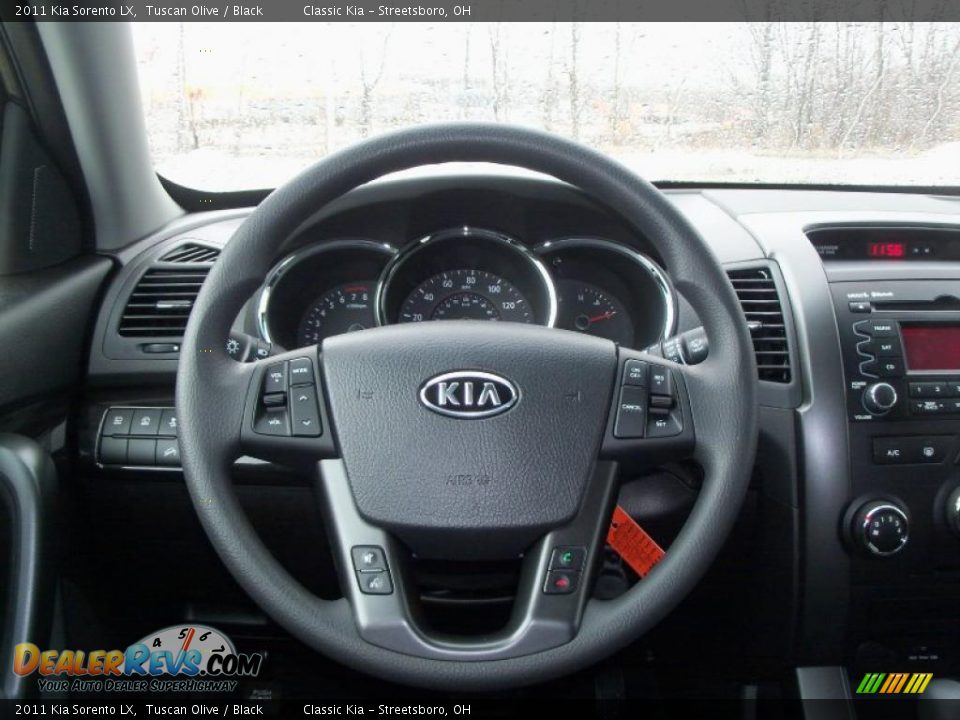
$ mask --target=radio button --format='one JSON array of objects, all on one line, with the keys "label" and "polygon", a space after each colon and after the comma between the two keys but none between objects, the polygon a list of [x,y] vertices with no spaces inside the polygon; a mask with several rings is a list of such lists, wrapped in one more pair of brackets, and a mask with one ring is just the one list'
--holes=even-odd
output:
[{"label": "radio button", "polygon": [[948,412],[946,402],[939,400],[915,400],[911,402],[911,412],[914,414],[924,415],[943,414]]},{"label": "radio button", "polygon": [[879,358],[877,362],[877,371],[880,377],[901,377],[904,373],[904,369],[903,360],[899,358],[885,357],[887,358]]},{"label": "radio button", "polygon": [[890,321],[868,320],[870,321],[861,321],[854,324],[854,331],[860,334],[875,338],[896,337],[897,335],[896,325]]},{"label": "radio button", "polygon": [[948,385],[937,382],[911,382],[909,385],[909,395],[913,398],[931,398],[944,397],[948,396]]},{"label": "radio button", "polygon": [[960,396],[960,382],[945,382],[946,394],[952,397],[956,397]]},{"label": "radio button", "polygon": [[850,313],[867,313],[871,312],[871,303],[868,301],[850,301],[848,305]]},{"label": "radio button", "polygon": [[857,349],[860,354],[867,356],[888,357],[896,357],[898,358],[902,356],[901,346],[898,338],[893,337],[889,338],[873,339],[858,343]]}]

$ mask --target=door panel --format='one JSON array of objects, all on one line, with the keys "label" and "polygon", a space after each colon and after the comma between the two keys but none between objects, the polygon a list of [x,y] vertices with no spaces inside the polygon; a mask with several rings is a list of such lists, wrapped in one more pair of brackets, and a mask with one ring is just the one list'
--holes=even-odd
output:
[{"label": "door panel", "polygon": [[0,545],[4,552],[0,557],[0,585],[3,589],[3,613],[0,617],[0,699],[23,698],[29,693],[28,681],[12,672],[13,646],[22,642],[31,642],[40,646],[48,647],[53,605],[55,576],[55,558],[52,542],[56,519],[56,498],[57,478],[52,460],[40,446],[27,438],[0,432],[0,524],[7,529],[7,540]]}]

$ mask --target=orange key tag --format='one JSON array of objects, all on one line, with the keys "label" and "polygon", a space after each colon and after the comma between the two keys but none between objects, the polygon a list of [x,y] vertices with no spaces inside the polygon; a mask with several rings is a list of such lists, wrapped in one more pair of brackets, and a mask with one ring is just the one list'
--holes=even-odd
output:
[{"label": "orange key tag", "polygon": [[649,535],[618,505],[614,511],[607,537],[607,542],[638,575],[645,577],[650,571],[664,556],[665,552],[650,535]]}]

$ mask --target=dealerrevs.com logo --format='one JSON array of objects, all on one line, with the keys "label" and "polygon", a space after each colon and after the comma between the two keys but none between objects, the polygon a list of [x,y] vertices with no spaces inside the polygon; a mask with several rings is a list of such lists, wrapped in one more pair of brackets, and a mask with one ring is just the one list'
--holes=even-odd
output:
[{"label": "dealerrevs.com logo", "polygon": [[42,692],[64,691],[79,692],[139,692],[152,691],[201,692],[231,692],[236,688],[238,677],[255,677],[260,671],[263,658],[261,653],[239,654],[230,638],[214,628],[199,625],[170,626],[145,637],[122,650],[42,650],[33,643],[22,643],[14,646],[14,672],[22,676],[38,674],[38,689]]}]

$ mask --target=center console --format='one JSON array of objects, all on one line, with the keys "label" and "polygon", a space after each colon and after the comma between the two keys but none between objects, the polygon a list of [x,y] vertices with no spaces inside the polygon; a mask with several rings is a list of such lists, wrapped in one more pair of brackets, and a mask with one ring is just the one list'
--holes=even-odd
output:
[{"label": "center console", "polygon": [[[956,263],[957,233],[900,228],[856,229],[845,235],[839,227],[830,230],[830,244],[815,232],[809,233],[826,266],[842,349],[850,461],[850,501],[838,529],[851,557],[851,599],[848,628],[852,662],[945,672],[960,659],[953,656],[960,634],[957,618],[960,605],[960,263]],[[943,272],[949,262],[958,272]],[[830,272],[842,264],[843,272]]]}]

